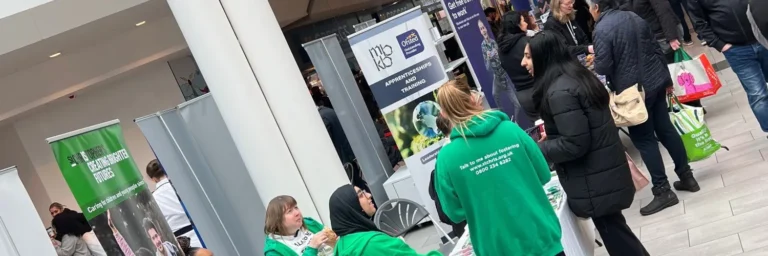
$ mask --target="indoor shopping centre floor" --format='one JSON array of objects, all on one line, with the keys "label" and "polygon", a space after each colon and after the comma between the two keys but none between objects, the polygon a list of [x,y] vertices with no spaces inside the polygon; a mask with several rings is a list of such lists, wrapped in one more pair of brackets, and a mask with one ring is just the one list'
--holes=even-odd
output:
[{"label": "indoor shopping centre floor", "polygon": [[[708,112],[706,120],[714,138],[731,149],[729,151],[721,150],[713,157],[692,164],[694,173],[700,184],[702,190],[696,193],[678,192],[680,203],[654,215],[642,217],[638,209],[652,200],[650,186],[637,193],[633,205],[624,212],[630,226],[640,238],[651,255],[698,256],[725,256],[734,255],[745,256],[768,255],[768,188],[768,134],[761,131],[757,122],[749,107],[745,93],[733,71],[727,66],[721,54],[700,46],[687,47],[692,57],[705,52],[716,67],[723,85],[717,95],[704,99],[703,104]],[[439,245],[439,236],[432,227],[426,227],[406,236],[406,241],[420,252],[437,249]],[[673,164],[666,151],[662,151],[670,182],[678,180],[673,171]],[[597,248],[595,256],[608,255],[604,248]],[[639,162],[639,155],[635,149],[630,149],[631,156]],[[630,146],[629,140],[624,138],[625,145]]]}]

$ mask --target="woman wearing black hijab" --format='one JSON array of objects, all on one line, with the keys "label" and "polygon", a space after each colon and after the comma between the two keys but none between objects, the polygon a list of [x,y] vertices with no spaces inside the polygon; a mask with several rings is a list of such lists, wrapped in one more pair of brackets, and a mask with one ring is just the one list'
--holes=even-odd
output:
[{"label": "woman wearing black hijab", "polygon": [[[357,256],[374,255],[381,255],[385,254],[403,256],[413,255],[414,256],[421,255],[411,248],[401,239],[389,236],[378,229],[371,219],[376,210],[370,194],[359,188],[348,184],[338,188],[332,195],[330,199],[329,205],[331,217],[331,225],[333,230],[339,238],[335,248],[335,255],[340,256],[353,255]],[[424,255],[435,256],[442,255],[436,251],[432,251]]]}]

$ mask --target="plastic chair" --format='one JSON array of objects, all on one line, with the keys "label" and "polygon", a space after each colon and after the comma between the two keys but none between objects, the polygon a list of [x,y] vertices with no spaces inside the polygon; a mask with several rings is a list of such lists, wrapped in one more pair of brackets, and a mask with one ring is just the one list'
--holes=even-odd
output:
[{"label": "plastic chair", "polygon": [[427,210],[422,205],[410,200],[402,198],[395,198],[387,201],[381,205],[374,215],[374,223],[380,230],[394,237],[403,237],[423,220],[428,217],[437,231],[446,237],[451,243],[455,244],[446,231],[432,218]]}]

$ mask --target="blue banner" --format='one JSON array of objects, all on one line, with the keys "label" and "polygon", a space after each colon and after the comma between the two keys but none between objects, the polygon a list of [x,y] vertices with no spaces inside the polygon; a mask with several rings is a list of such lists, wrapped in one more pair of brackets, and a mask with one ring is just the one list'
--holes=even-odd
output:
[{"label": "blue banner", "polygon": [[502,67],[499,57],[499,49],[484,12],[480,0],[442,0],[460,43],[476,81],[486,97],[491,108],[498,108],[506,113],[523,128],[533,127],[533,123],[525,117],[517,102],[516,91],[509,77]]}]

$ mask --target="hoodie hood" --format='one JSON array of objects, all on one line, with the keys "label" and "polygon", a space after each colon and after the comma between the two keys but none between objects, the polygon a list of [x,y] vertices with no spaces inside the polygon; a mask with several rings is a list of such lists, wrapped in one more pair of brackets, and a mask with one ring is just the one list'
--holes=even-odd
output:
[{"label": "hoodie hood", "polygon": [[466,128],[460,130],[458,126],[453,128],[450,136],[451,140],[459,139],[465,137],[482,137],[486,136],[494,131],[498,125],[505,121],[510,121],[509,116],[500,111],[493,110],[491,111],[487,111],[479,115],[474,116],[470,120],[466,122]]},{"label": "hoodie hood", "polygon": [[512,34],[508,34],[504,33],[498,40],[499,48],[503,53],[507,53],[514,49],[517,44],[524,38],[528,38],[527,37],[525,33]]}]

